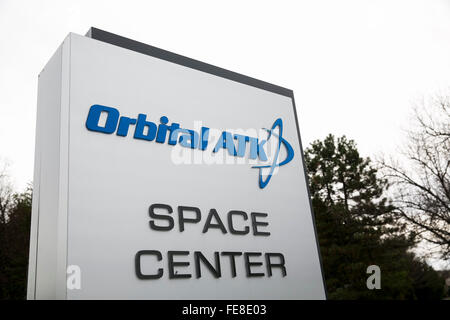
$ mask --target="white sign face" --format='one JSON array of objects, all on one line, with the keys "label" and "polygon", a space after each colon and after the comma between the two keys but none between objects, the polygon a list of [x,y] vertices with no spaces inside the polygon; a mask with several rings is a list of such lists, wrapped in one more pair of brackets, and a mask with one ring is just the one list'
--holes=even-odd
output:
[{"label": "white sign face", "polygon": [[[309,200],[301,147],[291,91],[158,50],[152,57],[151,47],[93,29],[92,38],[70,34],[57,53],[41,75],[39,88],[35,195],[28,298],[106,299],[324,299],[325,295],[314,224]],[[42,104],[53,99],[55,117]],[[127,42],[136,45],[127,49]],[[57,138],[50,138],[52,129]],[[48,124],[56,120],[54,128]]]}]

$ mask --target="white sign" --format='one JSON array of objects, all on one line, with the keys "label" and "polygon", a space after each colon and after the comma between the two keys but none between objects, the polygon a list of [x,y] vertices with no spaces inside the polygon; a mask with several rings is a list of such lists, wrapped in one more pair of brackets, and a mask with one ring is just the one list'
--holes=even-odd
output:
[{"label": "white sign", "polygon": [[308,193],[301,144],[292,91],[96,29],[92,28],[87,36],[69,35],[40,74],[39,82],[34,189],[28,293],[30,299],[325,299],[325,293],[314,223]]}]

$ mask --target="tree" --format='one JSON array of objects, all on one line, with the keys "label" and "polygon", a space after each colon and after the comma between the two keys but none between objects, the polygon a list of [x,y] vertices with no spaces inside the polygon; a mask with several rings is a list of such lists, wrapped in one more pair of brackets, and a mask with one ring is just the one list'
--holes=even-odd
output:
[{"label": "tree", "polygon": [[[411,299],[418,298],[415,289],[415,275],[410,271],[415,256],[407,251],[414,245],[414,234],[405,233],[405,225],[396,221],[394,216],[395,208],[384,195],[389,185],[386,179],[380,178],[376,169],[368,158],[364,159],[359,155],[355,142],[344,137],[336,138],[329,134],[323,141],[316,141],[304,152],[309,177],[312,202],[315,215],[327,289],[331,299]],[[382,276],[382,290],[370,290],[366,287],[367,269],[369,265],[379,265]]]},{"label": "tree", "polygon": [[[8,218],[7,215],[11,207],[13,199],[13,189],[7,171],[8,164],[4,163],[2,168],[0,170],[0,226],[5,224]],[[0,231],[1,233],[1,228]]]},{"label": "tree", "polygon": [[5,271],[8,261],[6,253],[7,247],[7,226],[8,216],[11,208],[13,204],[13,193],[11,183],[9,177],[7,173],[7,165],[5,162],[0,170],[0,298],[3,297],[3,284],[8,280]]},{"label": "tree", "polygon": [[394,203],[397,208],[398,216],[408,222],[417,233],[420,238],[434,245],[438,248],[442,258],[446,259],[450,258],[450,95],[431,97],[428,101],[424,101],[414,109],[414,127],[408,131],[408,144],[403,153],[405,160],[403,166],[397,161],[380,161],[386,173],[386,177],[395,185]]},{"label": "tree", "polygon": [[31,217],[31,208],[32,190],[29,186],[26,191],[22,193],[14,193],[6,171],[4,169],[0,175],[0,277],[0,300],[5,299],[24,299],[26,294],[26,287],[28,260]]},{"label": "tree", "polygon": [[445,277],[437,272],[422,259],[419,259],[411,254],[410,272],[414,287],[415,294],[417,299],[424,300],[437,300],[442,298],[444,294],[445,286]]},{"label": "tree", "polygon": [[29,246],[31,218],[32,190],[29,186],[23,193],[18,193],[14,194],[14,198],[13,205],[11,209],[7,225],[6,242],[7,247],[6,252],[7,261],[6,270],[7,286],[4,288],[7,290],[6,295],[9,299],[25,299],[26,295],[28,266]]}]

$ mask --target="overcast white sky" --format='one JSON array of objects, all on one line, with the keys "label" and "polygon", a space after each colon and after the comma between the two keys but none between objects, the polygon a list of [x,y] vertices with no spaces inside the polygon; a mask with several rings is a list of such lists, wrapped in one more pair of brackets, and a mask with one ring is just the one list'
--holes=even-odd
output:
[{"label": "overcast white sky", "polygon": [[304,146],[316,139],[322,139],[327,133],[344,134],[356,140],[363,155],[370,156],[380,153],[395,154],[396,148],[402,141],[402,127],[407,127],[411,103],[421,96],[450,87],[450,1],[437,0],[433,1],[362,1],[260,1],[130,1],[0,0],[0,157],[8,159],[11,164],[10,171],[19,190],[31,181],[33,173],[35,124],[37,89],[37,76],[50,57],[69,32],[84,34],[93,26],[266,81],[293,89],[295,94]]},{"label": "overcast white sky", "polygon": [[402,128],[408,127],[411,103],[423,96],[450,88],[450,0],[331,1],[242,1],[195,1],[131,1],[0,0],[0,160],[5,158],[11,163],[10,172],[18,190],[33,179],[35,121],[37,93],[37,76],[45,64],[69,32],[84,34],[93,26],[294,90],[298,109],[300,128],[304,146],[316,139],[322,139],[329,133],[347,136],[356,140],[363,156],[371,156],[381,153],[394,155],[403,138]]}]

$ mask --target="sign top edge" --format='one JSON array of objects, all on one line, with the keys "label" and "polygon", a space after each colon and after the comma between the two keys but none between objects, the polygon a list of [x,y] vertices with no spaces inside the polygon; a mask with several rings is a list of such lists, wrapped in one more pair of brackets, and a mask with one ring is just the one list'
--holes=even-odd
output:
[{"label": "sign top edge", "polygon": [[159,48],[118,35],[93,27],[92,26],[86,34],[87,37],[140,53],[174,63],[197,70],[224,78],[261,89],[288,97],[293,97],[293,91],[289,89],[260,80],[238,73],[203,62]]}]

